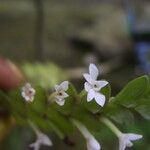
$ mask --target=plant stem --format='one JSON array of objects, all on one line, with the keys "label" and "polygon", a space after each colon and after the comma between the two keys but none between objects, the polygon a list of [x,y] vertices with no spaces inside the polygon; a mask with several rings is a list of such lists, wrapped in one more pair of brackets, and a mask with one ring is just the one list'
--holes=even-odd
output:
[{"label": "plant stem", "polygon": [[111,129],[111,131],[115,134],[116,134],[117,137],[120,137],[122,133],[110,120],[104,117],[100,118],[101,121],[110,129]]}]

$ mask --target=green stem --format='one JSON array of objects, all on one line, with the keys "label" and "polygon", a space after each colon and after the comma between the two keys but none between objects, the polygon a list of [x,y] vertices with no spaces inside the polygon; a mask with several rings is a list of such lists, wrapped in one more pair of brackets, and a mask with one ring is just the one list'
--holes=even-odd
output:
[{"label": "green stem", "polygon": [[117,137],[120,137],[122,133],[110,120],[104,117],[100,118],[101,121],[109,128],[110,128],[113,133],[116,134]]},{"label": "green stem", "polygon": [[78,129],[87,140],[90,136],[91,138],[91,134],[88,130],[83,124],[78,121],[74,119],[70,119],[71,121]]},{"label": "green stem", "polygon": [[30,126],[36,134],[37,135],[39,135],[41,132],[32,121],[28,120],[28,122]]}]

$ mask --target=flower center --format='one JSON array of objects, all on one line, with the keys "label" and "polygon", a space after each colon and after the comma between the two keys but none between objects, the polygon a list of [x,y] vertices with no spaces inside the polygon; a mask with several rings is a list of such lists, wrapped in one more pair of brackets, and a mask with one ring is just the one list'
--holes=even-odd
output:
[{"label": "flower center", "polygon": [[58,92],[58,95],[61,96],[64,94],[62,92]]}]

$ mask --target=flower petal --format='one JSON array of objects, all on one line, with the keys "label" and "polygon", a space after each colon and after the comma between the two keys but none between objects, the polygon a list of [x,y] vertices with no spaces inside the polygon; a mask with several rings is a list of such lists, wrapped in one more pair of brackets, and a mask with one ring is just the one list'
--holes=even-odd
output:
[{"label": "flower petal", "polygon": [[67,81],[65,81],[61,83],[60,86],[62,89],[62,90],[67,91],[68,89],[69,82]]},{"label": "flower petal", "polygon": [[69,95],[65,92],[63,92],[63,98],[67,98]]},{"label": "flower petal", "polygon": [[35,150],[39,150],[40,149],[40,145],[36,140],[36,142],[29,145],[29,146]]},{"label": "flower petal", "polygon": [[90,82],[88,83],[93,84],[94,81],[89,74],[86,73],[84,74],[83,75],[87,82]]},{"label": "flower petal", "polygon": [[128,133],[129,134],[125,134],[127,135],[129,140],[133,141],[141,139],[143,136],[138,134]]},{"label": "flower petal", "polygon": [[101,147],[97,140],[91,135],[92,136],[88,139],[87,140],[87,150],[100,150],[101,148]]},{"label": "flower petal", "polygon": [[125,150],[126,146],[125,142],[121,139],[119,141],[119,150]]},{"label": "flower petal", "polygon": [[44,145],[51,146],[53,145],[52,142],[48,136],[42,133],[39,133],[42,135],[39,135],[39,139],[40,139],[42,144]]},{"label": "flower petal", "polygon": [[56,103],[61,106],[63,106],[65,104],[65,100],[63,99],[56,99]]},{"label": "flower petal", "polygon": [[96,102],[101,106],[103,107],[105,103],[105,99],[106,99],[104,95],[100,93],[96,92],[95,97]]},{"label": "flower petal", "polygon": [[96,80],[98,76],[99,72],[97,68],[94,64],[90,64],[89,69],[90,76],[91,76],[93,80]]},{"label": "flower petal", "polygon": [[88,102],[92,100],[95,96],[95,91],[92,89],[90,89],[87,95],[87,100]]},{"label": "flower petal", "polygon": [[87,82],[85,82],[84,85],[85,91],[89,92],[89,91],[91,88],[90,84]]},{"label": "flower petal", "polygon": [[97,81],[100,88],[101,88],[105,87],[108,83],[108,82],[104,80],[101,80]]},{"label": "flower petal", "polygon": [[56,91],[57,91],[61,90],[59,85],[55,85],[54,87]]}]

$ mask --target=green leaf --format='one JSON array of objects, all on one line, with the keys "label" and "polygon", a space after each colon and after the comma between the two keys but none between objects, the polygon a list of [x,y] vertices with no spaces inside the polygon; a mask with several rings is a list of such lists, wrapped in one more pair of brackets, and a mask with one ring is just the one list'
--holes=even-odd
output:
[{"label": "green leaf", "polygon": [[27,115],[28,117],[27,108],[27,104],[24,99],[21,95],[21,89],[19,88],[10,92],[9,93],[10,100],[9,100],[11,107],[12,114],[15,118],[18,124],[26,124],[27,122]]},{"label": "green leaf", "polygon": [[138,104],[135,108],[136,111],[141,114],[142,117],[148,120],[150,120],[150,99],[143,99],[142,102],[141,100],[139,104],[138,102]]},{"label": "green leaf", "polygon": [[36,113],[38,115],[43,115],[45,112],[47,105],[47,95],[45,91],[45,89],[43,89],[43,88],[39,86],[35,86],[34,88],[36,92],[35,95],[33,102],[29,103],[27,103],[28,111],[29,115],[31,115],[29,114],[33,112]]},{"label": "green leaf", "polygon": [[116,97],[114,101],[115,102],[116,102],[124,106],[129,108],[130,107],[134,107],[136,106],[138,101],[143,97],[147,90],[149,82],[149,80],[147,76],[143,76],[141,77],[140,77],[128,83],[121,91]]},{"label": "green leaf", "polygon": [[69,134],[73,132],[73,127],[71,123],[68,119],[68,118],[64,116],[53,108],[51,107],[49,107],[47,113],[48,120],[49,118],[52,123],[53,121],[53,123],[60,131],[66,135],[67,134]]},{"label": "green leaf", "polygon": [[128,125],[133,123],[134,119],[134,117],[131,111],[130,111],[126,108],[120,106],[116,104],[114,104],[110,102],[106,107],[103,112],[104,115],[110,118],[116,122],[121,124],[125,124]]},{"label": "green leaf", "polygon": [[74,111],[73,109],[71,116],[75,119],[79,121],[86,126],[89,130],[90,131],[93,133],[96,133],[101,131],[101,127],[100,127],[101,125],[97,117],[95,117],[97,116],[88,111],[83,107],[79,105],[77,105],[74,107]]}]

